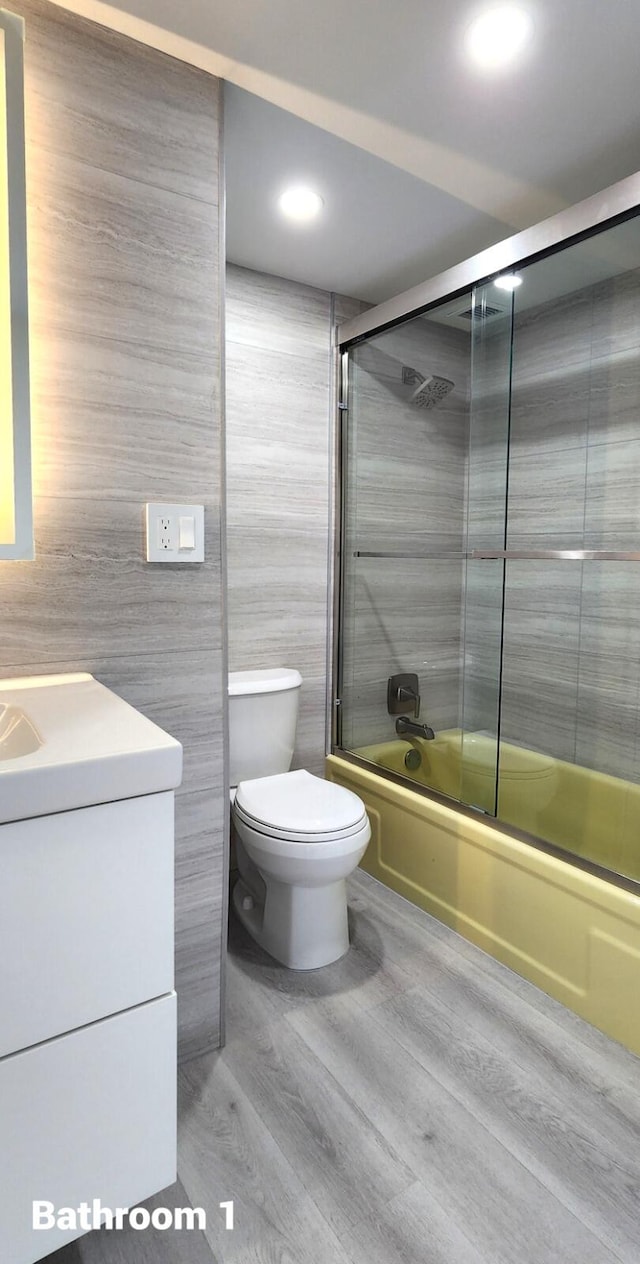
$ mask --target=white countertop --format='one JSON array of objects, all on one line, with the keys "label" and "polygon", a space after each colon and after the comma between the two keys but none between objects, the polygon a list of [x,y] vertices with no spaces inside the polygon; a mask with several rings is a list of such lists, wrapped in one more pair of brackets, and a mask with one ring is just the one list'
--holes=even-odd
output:
[{"label": "white countertop", "polygon": [[43,743],[33,752],[14,758],[0,759],[0,824],[17,820],[174,789],[180,784],[182,775],[182,745],[88,674],[81,673],[0,680],[0,703],[21,708]]}]

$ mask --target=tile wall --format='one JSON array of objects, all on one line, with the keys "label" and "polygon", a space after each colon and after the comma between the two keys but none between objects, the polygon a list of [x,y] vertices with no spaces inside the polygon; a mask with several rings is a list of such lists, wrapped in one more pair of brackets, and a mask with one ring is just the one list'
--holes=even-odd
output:
[{"label": "tile wall", "polygon": [[[179,739],[184,745],[184,779],[176,807],[176,964],[181,1054],[187,1058],[219,1044],[221,1029],[221,952],[225,926],[224,850],[228,798],[223,767],[223,588],[220,540],[220,319],[218,191],[220,84],[210,76],[39,0],[15,0],[11,7],[26,18],[26,93],[30,311],[36,561],[0,564],[0,673],[5,676],[87,670]],[[208,559],[201,567],[147,566],[143,559],[143,505],[148,499],[205,503]]]},{"label": "tile wall", "polygon": [[226,417],[229,664],[231,671],[287,666],[300,670],[303,683],[294,765],[321,775],[324,767],[327,678],[333,412],[331,334],[332,324],[360,311],[361,304],[328,293],[230,264],[227,268],[226,313]]}]

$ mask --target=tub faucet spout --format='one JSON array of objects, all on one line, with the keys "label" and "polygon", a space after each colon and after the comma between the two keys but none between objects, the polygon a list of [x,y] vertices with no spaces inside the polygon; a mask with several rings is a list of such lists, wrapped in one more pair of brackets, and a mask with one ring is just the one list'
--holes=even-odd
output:
[{"label": "tub faucet spout", "polygon": [[400,737],[405,735],[412,736],[421,737],[426,740],[434,740],[435,734],[432,728],[426,724],[419,723],[405,716],[400,716],[396,719],[395,726],[396,732]]}]

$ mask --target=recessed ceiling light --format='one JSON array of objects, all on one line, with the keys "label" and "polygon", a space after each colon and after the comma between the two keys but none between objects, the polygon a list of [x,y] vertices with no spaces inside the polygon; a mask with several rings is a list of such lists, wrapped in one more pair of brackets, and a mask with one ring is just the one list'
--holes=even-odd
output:
[{"label": "recessed ceiling light", "polygon": [[522,279],[519,275],[509,274],[497,278],[494,283],[495,287],[510,292],[512,292],[522,284]]},{"label": "recessed ceiling light", "polygon": [[527,43],[532,33],[533,25],[531,18],[526,10],[511,4],[503,4],[488,9],[473,20],[468,28],[466,41],[469,54],[481,68],[490,70],[499,69],[514,62]]},{"label": "recessed ceiling light", "polygon": [[279,197],[278,204],[281,211],[285,216],[293,221],[301,223],[313,220],[320,212],[324,204],[323,198],[313,190],[306,186],[299,185],[288,188]]}]

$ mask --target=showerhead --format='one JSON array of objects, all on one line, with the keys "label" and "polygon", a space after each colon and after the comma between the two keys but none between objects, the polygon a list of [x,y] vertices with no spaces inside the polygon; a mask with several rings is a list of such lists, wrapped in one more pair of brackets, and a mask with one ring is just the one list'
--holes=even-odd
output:
[{"label": "showerhead", "polygon": [[448,379],[437,375],[431,375],[424,377],[414,369],[404,366],[402,373],[402,380],[404,385],[410,385],[414,387],[408,402],[417,406],[427,408],[434,407],[449,394],[454,387],[454,383]]}]

